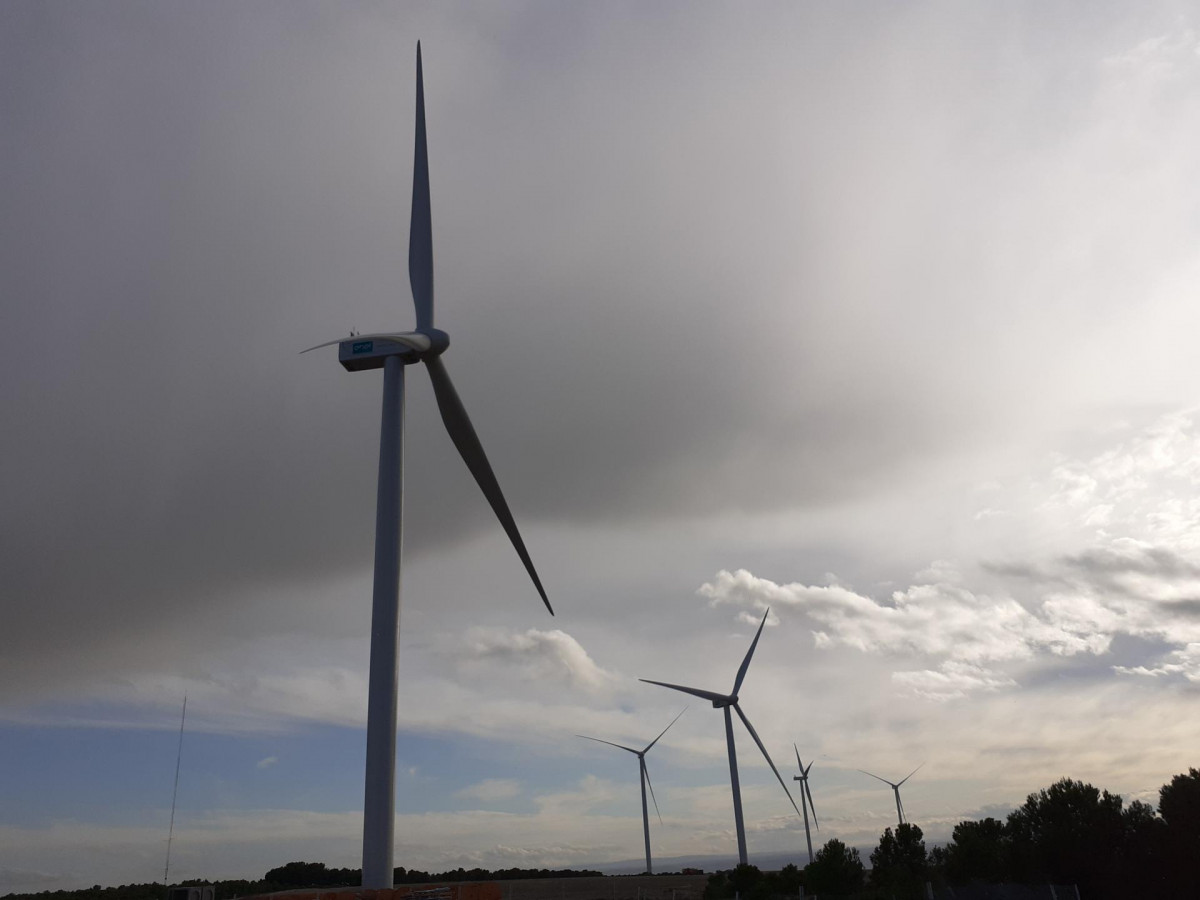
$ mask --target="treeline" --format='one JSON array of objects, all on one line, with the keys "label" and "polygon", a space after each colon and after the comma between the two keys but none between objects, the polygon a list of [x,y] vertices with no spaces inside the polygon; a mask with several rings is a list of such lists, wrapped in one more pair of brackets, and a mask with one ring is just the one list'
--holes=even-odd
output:
[{"label": "treeline", "polygon": [[856,850],[835,839],[826,843],[803,870],[788,865],[780,873],[763,873],[751,865],[710,876],[705,900],[722,900],[736,896],[746,900],[762,900],[796,894],[799,886],[818,896],[920,900],[925,897],[925,884],[956,886],[974,884],[1041,884],[1076,885],[1083,900],[1126,900],[1131,897],[1200,897],[1200,770],[1192,768],[1160,788],[1158,809],[1137,799],[1125,807],[1121,797],[1067,777],[1032,795],[1003,821],[992,818],[958,823],[948,844],[927,851],[920,827],[908,823],[885,830],[870,857],[871,868],[868,872]]},{"label": "treeline", "polygon": [[[361,883],[361,868],[330,868],[322,863],[310,863],[301,861],[270,869],[260,880],[180,881],[179,886],[210,884],[214,887],[215,900],[226,900],[251,895],[306,888],[358,887]],[[466,869],[462,867],[438,874],[398,866],[394,871],[394,884],[411,884],[600,876],[602,872],[590,870],[563,870],[511,868],[494,871],[480,868]],[[163,884],[152,882],[104,888],[97,884],[88,889],[5,894],[0,900],[165,900],[166,890]]]}]

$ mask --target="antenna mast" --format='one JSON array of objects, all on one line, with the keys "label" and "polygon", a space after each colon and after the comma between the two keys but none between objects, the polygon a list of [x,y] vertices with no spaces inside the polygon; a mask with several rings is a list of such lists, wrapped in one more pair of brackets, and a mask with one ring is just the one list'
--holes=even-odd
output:
[{"label": "antenna mast", "polygon": [[164,870],[164,889],[169,889],[168,875],[169,871],[170,852],[173,833],[173,824],[175,813],[178,788],[183,741],[184,725],[186,718],[186,710],[187,696],[185,692],[182,709],[176,768],[172,801],[171,813]]}]

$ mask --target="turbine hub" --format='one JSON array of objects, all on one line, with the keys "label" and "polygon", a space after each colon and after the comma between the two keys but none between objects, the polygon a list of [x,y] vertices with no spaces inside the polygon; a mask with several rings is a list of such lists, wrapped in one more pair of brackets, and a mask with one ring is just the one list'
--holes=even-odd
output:
[{"label": "turbine hub", "polygon": [[735,705],[739,698],[735,695],[719,699],[714,699],[712,702],[713,708],[719,709]]},{"label": "turbine hub", "polygon": [[419,329],[417,333],[424,335],[430,340],[430,349],[420,352],[421,359],[431,356],[441,355],[449,346],[449,337],[447,333],[439,329],[433,328]]}]

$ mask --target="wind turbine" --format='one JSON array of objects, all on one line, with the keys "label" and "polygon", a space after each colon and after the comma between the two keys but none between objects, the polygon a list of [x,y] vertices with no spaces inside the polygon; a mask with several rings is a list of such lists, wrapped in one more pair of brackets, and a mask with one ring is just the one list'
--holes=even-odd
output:
[{"label": "wind turbine", "polygon": [[747,864],[746,844],[731,713],[731,708],[736,712],[760,750],[799,815],[800,811],[754,728],[740,707],[738,694],[768,615],[768,609],[738,671],[731,693],[722,694],[685,686],[646,679],[639,680],[687,693],[711,701],[714,708],[724,708],[724,714],[736,830],[740,864]]},{"label": "wind turbine", "polygon": [[797,762],[801,775],[793,777],[793,780],[801,782],[802,807],[809,860],[810,864],[814,860],[808,818],[808,807],[812,806],[814,823],[819,831],[815,808],[815,804],[812,800],[810,788],[808,784],[808,775],[815,761],[810,761],[807,769],[802,763],[795,743],[794,746]]},{"label": "wind turbine", "polygon": [[409,272],[416,313],[416,331],[356,334],[317,346],[339,345],[339,361],[348,372],[383,368],[384,376],[376,520],[364,813],[362,887],[370,889],[392,888],[393,880],[397,672],[402,505],[403,386],[405,366],[421,361],[427,367],[444,427],[510,539],[547,609],[554,614],[492,469],[440,357],[449,345],[449,335],[434,327],[434,281],[431,210],[420,42],[417,46],[415,142],[409,250]]},{"label": "wind turbine", "polygon": [[648,787],[661,823],[661,816],[653,791],[645,761],[645,755],[677,720],[686,710],[686,706],[660,734],[643,749],[639,751],[633,748],[585,735],[575,735],[578,737],[599,742],[625,750],[636,755],[639,761],[646,864],[646,874],[652,874],[649,824],[646,797]]},{"label": "wind turbine", "polygon": [[898,816],[898,824],[905,824],[906,819],[900,797],[899,788],[926,763],[922,763],[907,776],[898,783],[894,783],[872,773],[859,769],[861,773],[866,774],[891,786],[894,792],[897,812]]}]

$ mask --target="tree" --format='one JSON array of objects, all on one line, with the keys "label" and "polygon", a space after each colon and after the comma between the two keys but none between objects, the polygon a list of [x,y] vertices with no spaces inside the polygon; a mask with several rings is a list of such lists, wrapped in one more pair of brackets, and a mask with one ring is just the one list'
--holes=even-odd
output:
[{"label": "tree", "polygon": [[1171,781],[1159,790],[1159,812],[1172,832],[1195,842],[1196,848],[1200,852],[1200,770],[1191,767],[1188,773],[1174,776]]},{"label": "tree", "polygon": [[874,886],[894,894],[898,898],[913,898],[917,900],[923,896],[923,886],[928,876],[928,859],[922,831],[918,826],[903,822],[893,833],[890,827],[885,829],[879,844],[870,857],[872,865],[871,881]]},{"label": "tree", "polygon": [[799,888],[805,883],[802,873],[794,863],[788,863],[774,876],[773,893],[787,897],[796,896],[799,892]]},{"label": "tree", "polygon": [[847,848],[845,844],[837,839],[831,839],[816,853],[813,861],[804,868],[806,892],[820,895],[827,894],[848,894],[861,890],[864,880],[864,867],[857,848]]},{"label": "tree", "polygon": [[1195,862],[1200,856],[1200,770],[1191,767],[1187,774],[1177,775],[1159,791],[1159,812],[1165,821],[1164,848],[1164,869],[1177,896],[1200,896],[1200,872]]},{"label": "tree", "polygon": [[1019,880],[1077,884],[1084,895],[1104,896],[1116,873],[1124,829],[1121,798],[1088,784],[1064,778],[1048,788],[1029,795],[1025,803],[1008,816],[1008,827],[1011,837],[1014,874]]},{"label": "tree", "polygon": [[709,879],[704,894],[705,900],[717,900],[738,896],[745,898],[754,896],[756,891],[763,886],[763,875],[757,867],[749,864],[740,864],[732,870],[714,873]]},{"label": "tree", "polygon": [[962,884],[973,882],[1000,883],[1010,878],[1010,860],[1011,842],[1008,830],[1004,823],[994,818],[989,817],[978,821],[964,821],[955,826],[951,841],[944,849],[944,861],[946,876],[951,883]]}]

